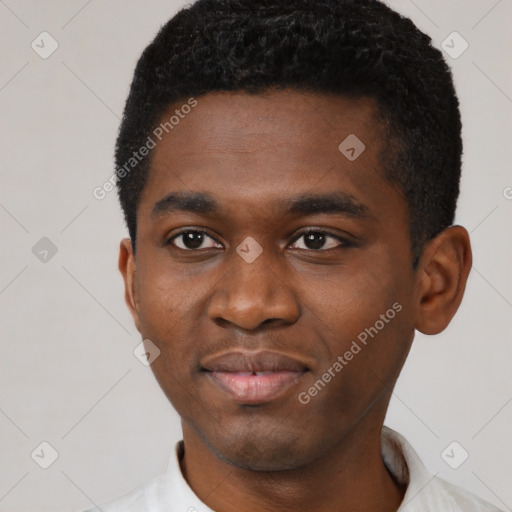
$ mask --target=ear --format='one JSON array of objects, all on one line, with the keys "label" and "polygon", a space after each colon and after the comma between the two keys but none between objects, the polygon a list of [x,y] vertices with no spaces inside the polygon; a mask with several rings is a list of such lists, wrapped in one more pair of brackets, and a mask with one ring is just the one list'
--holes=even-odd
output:
[{"label": "ear", "polygon": [[468,232],[462,226],[453,226],[446,229],[428,243],[424,250],[417,269],[418,281],[417,312],[415,320],[415,328],[422,333],[430,335],[442,332],[449,324],[459,307],[461,302],[472,263],[471,245]]},{"label": "ear", "polygon": [[125,301],[132,316],[136,327],[139,332],[141,332],[140,325],[140,321],[138,313],[136,288],[135,281],[136,266],[135,257],[130,239],[125,237],[120,244],[120,250],[118,263],[118,267],[123,277],[125,289]]}]

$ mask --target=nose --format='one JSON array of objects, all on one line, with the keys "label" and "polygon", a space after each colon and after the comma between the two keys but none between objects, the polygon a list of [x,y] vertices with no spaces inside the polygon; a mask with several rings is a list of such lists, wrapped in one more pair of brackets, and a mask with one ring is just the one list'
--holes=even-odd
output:
[{"label": "nose", "polygon": [[296,297],[286,280],[286,273],[275,264],[271,265],[272,256],[268,251],[264,251],[253,263],[246,262],[237,254],[232,255],[232,262],[226,262],[231,268],[216,285],[212,293],[208,306],[208,316],[217,323],[223,326],[232,325],[244,330],[256,330],[264,324],[286,325],[295,323],[299,317],[300,311]]}]

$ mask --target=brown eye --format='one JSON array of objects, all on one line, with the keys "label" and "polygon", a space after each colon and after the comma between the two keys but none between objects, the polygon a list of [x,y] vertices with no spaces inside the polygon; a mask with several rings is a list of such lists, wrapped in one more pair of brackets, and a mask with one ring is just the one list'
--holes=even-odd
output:
[{"label": "brown eye", "polygon": [[193,250],[217,247],[218,243],[204,231],[190,230],[186,230],[175,235],[168,240],[166,244],[169,245],[173,245],[183,250]]},{"label": "brown eye", "polygon": [[[342,246],[347,246],[348,242],[340,237],[335,236],[323,231],[310,231],[300,234],[291,248],[300,249],[311,250],[315,251],[331,249]],[[300,245],[299,242],[301,239],[305,240]]]}]

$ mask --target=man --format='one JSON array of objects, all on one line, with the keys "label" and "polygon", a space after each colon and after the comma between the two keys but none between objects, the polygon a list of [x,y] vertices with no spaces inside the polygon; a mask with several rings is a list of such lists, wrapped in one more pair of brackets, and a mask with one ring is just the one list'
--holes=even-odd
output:
[{"label": "man", "polygon": [[417,330],[428,335],[444,331],[461,303],[472,262],[468,231],[452,224],[459,190],[462,145],[460,115],[450,72],[440,53],[412,23],[376,0],[200,0],[171,19],[144,52],[136,68],[117,143],[116,158],[119,195],[131,238],[121,241],[119,266],[125,281],[126,301],[141,334],[155,377],[182,419],[183,436],[165,474],[101,509],[105,511],[347,511],[351,512],[490,511],[497,509],[465,491],[429,475],[406,440],[383,425],[391,394]]}]

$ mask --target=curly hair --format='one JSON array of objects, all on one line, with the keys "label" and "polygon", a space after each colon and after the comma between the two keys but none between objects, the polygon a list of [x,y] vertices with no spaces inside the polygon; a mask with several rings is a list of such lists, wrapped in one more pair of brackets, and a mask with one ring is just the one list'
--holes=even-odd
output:
[{"label": "curly hair", "polygon": [[[214,91],[243,91],[253,95],[272,89],[290,89],[318,94],[334,94],[350,97],[370,96],[377,101],[380,116],[387,126],[386,135],[387,155],[382,155],[384,177],[399,187],[408,207],[411,244],[415,266],[425,242],[453,223],[459,190],[462,149],[460,112],[451,73],[440,51],[432,46],[430,38],[419,30],[410,19],[403,17],[378,0],[199,0],[180,11],[164,25],[138,61],[116,143],[116,169],[120,169],[145,142],[167,108],[173,104]],[[147,180],[151,153],[137,163],[136,171],[117,175],[118,194],[133,245],[136,241],[136,213],[141,194]]]}]

